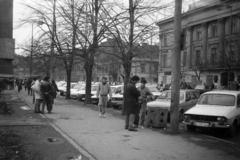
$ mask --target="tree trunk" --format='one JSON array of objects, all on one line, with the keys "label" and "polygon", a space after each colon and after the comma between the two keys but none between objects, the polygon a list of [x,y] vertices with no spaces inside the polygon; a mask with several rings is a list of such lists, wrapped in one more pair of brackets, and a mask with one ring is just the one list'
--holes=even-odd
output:
[{"label": "tree trunk", "polygon": [[129,63],[125,62],[127,63],[124,65],[125,72],[124,81],[124,89],[123,102],[122,111],[122,115],[126,115],[127,107],[126,109],[127,105],[125,100],[126,94],[126,88],[127,82],[128,84],[130,80],[131,66],[131,62],[127,62]]},{"label": "tree trunk", "polygon": [[174,45],[173,54],[172,59],[173,57],[172,70],[173,73],[172,78],[171,100],[171,104],[170,115],[171,115],[170,120],[170,128],[172,133],[179,133],[179,104],[180,84],[180,79],[179,81],[180,73],[180,68],[181,52],[180,48],[181,40],[181,16],[182,0],[175,0],[175,6],[174,25]]},{"label": "tree trunk", "polygon": [[70,70],[67,66],[66,72],[67,76],[67,84],[66,95],[66,99],[70,99],[70,95],[71,81],[71,68]]},{"label": "tree trunk", "polygon": [[88,62],[85,62],[85,68],[84,66],[86,73],[86,81],[85,96],[85,100],[84,104],[92,104],[91,97],[91,90],[92,74],[92,70],[93,66],[92,63]]}]

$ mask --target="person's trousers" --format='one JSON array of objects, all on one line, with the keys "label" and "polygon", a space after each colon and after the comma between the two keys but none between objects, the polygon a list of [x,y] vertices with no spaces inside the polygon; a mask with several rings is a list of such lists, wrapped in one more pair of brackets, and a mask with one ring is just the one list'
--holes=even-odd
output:
[{"label": "person's trousers", "polygon": [[35,93],[33,91],[33,105],[35,102]]},{"label": "person's trousers", "polygon": [[43,98],[42,107],[42,111],[44,114],[45,106],[47,106],[48,113],[49,112],[53,111],[52,110],[52,96],[50,95],[44,95]]},{"label": "person's trousers", "polygon": [[28,94],[29,96],[31,92],[31,88],[27,88],[28,92]]},{"label": "person's trousers", "polygon": [[40,111],[40,106],[42,102],[42,99],[36,99],[35,102],[35,113],[41,112]]},{"label": "person's trousers", "polygon": [[144,124],[146,115],[147,103],[145,100],[141,105],[140,114],[140,124],[143,125]]},{"label": "person's trousers", "polygon": [[99,101],[99,105],[98,103],[100,113],[104,115],[105,113],[105,108],[106,110],[108,100],[108,96],[101,96],[100,94]]}]

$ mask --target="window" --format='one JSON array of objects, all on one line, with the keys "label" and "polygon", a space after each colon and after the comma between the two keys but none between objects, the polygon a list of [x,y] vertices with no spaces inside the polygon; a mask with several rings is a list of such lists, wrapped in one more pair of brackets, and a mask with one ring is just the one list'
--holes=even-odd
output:
[{"label": "window", "polygon": [[201,27],[198,27],[197,30],[197,40],[200,40],[202,37]]},{"label": "window", "polygon": [[145,64],[141,64],[141,73],[145,73],[146,72],[145,67],[146,69],[145,65],[146,66]]},{"label": "window", "polygon": [[187,52],[183,52],[182,62],[183,66],[186,66],[186,64]]},{"label": "window", "polygon": [[217,23],[216,22],[212,24],[212,36],[214,37],[218,36],[217,29]]},{"label": "window", "polygon": [[165,46],[166,48],[167,44],[167,35],[165,33],[163,36],[163,46]]},{"label": "window", "polygon": [[216,48],[212,48],[211,51],[211,62],[212,64],[216,64],[217,60],[217,49]]},{"label": "window", "polygon": [[167,67],[167,55],[163,55],[163,67]]},{"label": "window", "polygon": [[231,20],[230,33],[232,34],[236,32],[236,22],[233,18],[233,20]]},{"label": "window", "polygon": [[201,50],[196,50],[195,64],[198,65],[200,64],[201,58]]}]

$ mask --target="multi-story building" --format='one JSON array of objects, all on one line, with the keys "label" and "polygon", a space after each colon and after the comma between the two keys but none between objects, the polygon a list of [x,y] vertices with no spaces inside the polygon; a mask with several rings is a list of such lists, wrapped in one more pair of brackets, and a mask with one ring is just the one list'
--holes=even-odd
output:
[{"label": "multi-story building", "polygon": [[13,0],[0,0],[0,77],[4,77],[13,76],[13,67],[12,62],[14,58],[15,44],[15,42],[13,38]]},{"label": "multi-story building", "polygon": [[[229,81],[240,81],[240,14],[240,2],[237,0],[201,0],[189,5],[189,10],[182,14],[182,41],[181,64],[181,75],[182,81],[190,82],[194,85],[200,83],[208,85],[215,84],[215,86],[227,86]],[[160,30],[160,59],[159,82],[163,81],[163,83],[171,83],[172,70],[171,67],[171,62],[173,51],[173,34],[174,26],[173,28],[174,18],[170,18],[158,22],[157,24]]]},{"label": "multi-story building", "polygon": [[[133,51],[135,56],[132,60],[131,76],[136,75],[138,75],[141,79],[145,79],[150,83],[156,83],[158,82],[158,78],[159,54],[158,55],[159,50],[159,46],[157,45],[150,45],[146,43],[142,43],[141,45],[135,43],[136,49]],[[121,59],[114,57],[116,56],[109,56],[112,54],[117,54],[115,55],[121,54],[119,50],[118,52],[118,47],[114,47],[114,45],[115,41],[111,39],[108,39],[108,41],[101,43],[100,48],[104,49],[100,52],[106,52],[102,54],[100,54],[102,58],[97,58],[96,60],[99,64],[98,63],[99,68],[95,71],[95,75],[98,82],[99,79],[100,81],[103,76],[107,77],[109,81],[115,82],[123,82],[123,76],[125,75],[124,70],[122,63],[123,63]]]}]

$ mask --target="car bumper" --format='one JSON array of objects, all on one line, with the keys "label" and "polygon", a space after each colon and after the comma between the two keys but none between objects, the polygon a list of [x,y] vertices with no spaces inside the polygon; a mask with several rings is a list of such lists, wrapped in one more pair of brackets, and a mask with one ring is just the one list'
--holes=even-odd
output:
[{"label": "car bumper", "polygon": [[124,103],[121,101],[111,101],[112,105],[119,106],[120,106]]},{"label": "car bumper", "polygon": [[230,126],[231,125],[221,122],[203,122],[193,121],[187,122],[183,121],[184,124],[198,127],[207,128],[229,128]]}]

